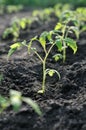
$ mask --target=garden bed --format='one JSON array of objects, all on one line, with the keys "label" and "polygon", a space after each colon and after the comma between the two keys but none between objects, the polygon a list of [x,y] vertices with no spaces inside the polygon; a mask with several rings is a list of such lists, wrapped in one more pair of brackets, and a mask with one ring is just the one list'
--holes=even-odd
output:
[{"label": "garden bed", "polygon": [[[9,90],[11,89],[21,91],[23,96],[29,97],[34,100],[38,103],[41,109],[43,114],[41,117],[36,114],[32,109],[32,108],[27,105],[23,104],[22,108],[17,112],[12,111],[12,108],[10,107],[0,115],[0,129],[3,130],[86,130],[86,32],[84,32],[80,35],[80,39],[77,41],[78,45],[78,49],[77,53],[73,56],[72,52],[69,48],[67,51],[67,59],[65,63],[59,62],[55,62],[54,59],[49,59],[48,57],[47,63],[47,67],[51,68],[55,68],[58,70],[61,75],[61,79],[59,81],[57,76],[51,77],[47,77],[46,82],[46,90],[44,94],[38,94],[37,91],[41,89],[42,79],[42,69],[41,64],[38,58],[32,53],[29,57],[25,47],[23,48],[18,51],[12,55],[8,61],[7,58],[7,54],[9,49],[9,45],[11,45],[12,41],[8,40],[10,39],[0,41],[0,71],[3,75],[3,79],[0,85],[0,94],[4,95],[5,96],[9,96]],[[28,40],[34,36],[36,35],[40,35],[41,32],[46,30],[48,31],[54,28],[55,25],[57,21],[56,19],[54,20],[49,22],[35,28],[30,31],[29,34],[25,31],[26,32],[21,33],[20,38],[21,42],[24,39]],[[10,17],[8,14],[8,20],[6,15],[1,21],[2,15],[0,18],[0,26],[4,27],[3,28],[0,32],[1,34],[5,25],[6,27],[7,21],[9,24]],[[42,48],[37,43],[36,46],[38,49],[39,53],[43,54]],[[56,52],[56,47],[51,53],[51,57],[53,54],[55,50]],[[2,21],[6,21],[6,23],[4,22]],[[23,16],[23,14],[20,15]],[[27,11],[26,14],[27,16]]]}]

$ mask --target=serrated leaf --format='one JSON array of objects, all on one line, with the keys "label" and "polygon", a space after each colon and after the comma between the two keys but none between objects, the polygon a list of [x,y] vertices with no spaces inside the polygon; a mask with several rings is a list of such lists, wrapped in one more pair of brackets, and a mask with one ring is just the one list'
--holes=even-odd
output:
[{"label": "serrated leaf", "polygon": [[62,51],[62,43],[61,39],[57,39],[55,42],[56,45],[58,49],[58,51]]},{"label": "serrated leaf", "polygon": [[72,26],[69,28],[74,31],[77,38],[79,38],[79,31],[78,27]]},{"label": "serrated leaf", "polygon": [[43,32],[40,36],[39,40],[43,48],[45,49],[46,45],[46,40],[48,33],[49,32],[44,31],[46,32]]},{"label": "serrated leaf", "polygon": [[58,30],[62,28],[62,24],[61,23],[57,23],[56,27],[55,25],[55,30]]},{"label": "serrated leaf", "polygon": [[72,40],[74,39],[69,38],[65,38],[64,40],[67,44],[74,52],[74,54],[75,54],[77,50],[77,46],[76,41]]},{"label": "serrated leaf", "polygon": [[36,104],[32,99],[23,97],[23,99],[22,100],[26,103],[32,107],[37,114],[42,115],[42,113],[38,105],[37,106],[37,102]]}]

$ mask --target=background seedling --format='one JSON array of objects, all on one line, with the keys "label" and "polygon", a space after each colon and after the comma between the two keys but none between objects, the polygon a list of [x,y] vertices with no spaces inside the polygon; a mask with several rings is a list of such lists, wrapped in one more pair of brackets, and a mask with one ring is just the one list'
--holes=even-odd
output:
[{"label": "background seedling", "polygon": [[46,8],[43,10],[34,10],[32,14],[33,17],[37,17],[41,22],[45,22],[51,20],[50,17],[51,14],[54,13],[54,9],[52,8]]},{"label": "background seedling", "polygon": [[34,19],[28,18],[24,18],[20,19],[16,18],[13,18],[11,24],[11,26],[5,29],[5,31],[3,33],[3,39],[7,38],[9,35],[10,33],[13,37],[13,41],[16,41],[18,38],[20,34],[20,30],[22,29],[23,31],[26,27],[27,28],[29,29],[31,24],[32,23]]},{"label": "background seedling", "polygon": [[[74,51],[74,55],[76,53],[77,49],[77,47],[76,40],[70,37],[69,34],[71,33],[75,33],[75,35],[77,38],[78,40],[79,36],[79,30],[77,25],[77,21],[76,20],[69,17],[69,14],[71,13],[67,12],[66,13],[66,14],[62,16],[64,17],[61,17],[65,19],[61,21],[63,22],[57,23],[56,27],[55,25],[54,34],[56,35],[55,38],[57,40],[55,40],[58,50],[58,51],[63,52],[63,62],[65,62],[66,58],[66,51],[67,47],[69,47]],[[68,25],[71,20],[71,18],[74,25]],[[73,15],[72,13],[71,15]]]},{"label": "background seedling", "polygon": [[9,96],[11,97],[7,98],[3,97],[5,96],[0,95],[0,113],[2,113],[5,109],[11,105],[13,106],[13,110],[15,111],[19,111],[20,108],[22,104],[22,102],[24,102],[32,107],[34,110],[38,115],[42,115],[42,113],[38,105],[36,105],[38,104],[34,102],[31,98],[25,97],[22,96],[21,92],[16,91],[14,90],[10,90]]}]

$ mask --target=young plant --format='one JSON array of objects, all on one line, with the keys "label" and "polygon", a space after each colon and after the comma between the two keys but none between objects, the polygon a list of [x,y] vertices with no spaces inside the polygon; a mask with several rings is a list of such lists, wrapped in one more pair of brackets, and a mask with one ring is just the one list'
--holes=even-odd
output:
[{"label": "young plant", "polygon": [[[74,23],[75,25],[73,26],[69,26],[68,24],[71,20],[72,19],[67,19],[65,20],[61,23],[57,23],[57,25],[56,25],[54,30],[55,38],[56,45],[58,49],[58,51],[63,52],[63,62],[65,62],[66,58],[66,51],[67,47],[69,47],[74,51],[74,55],[76,53],[77,49],[77,47],[76,40],[75,40],[69,36],[69,33],[75,33],[76,37],[78,38],[79,37],[79,33],[78,28],[79,27],[75,26],[77,24],[75,23]],[[77,21],[73,21],[75,22]]]},{"label": "young plant", "polygon": [[3,37],[2,35],[3,39],[4,39],[8,37],[10,33],[13,37],[13,41],[16,41],[19,37],[21,28],[23,30],[27,27],[29,29],[31,25],[31,23],[32,23],[34,19],[28,18],[24,18],[20,19],[16,18],[13,18],[11,24],[11,26],[5,29],[4,33],[3,31]]},{"label": "young plant", "polygon": [[50,20],[50,16],[54,11],[54,9],[52,8],[46,8],[42,10],[34,10],[32,14],[33,17],[38,17],[40,21],[41,20],[42,22],[49,21]]},{"label": "young plant", "polygon": [[76,14],[76,16],[79,22],[79,33],[80,31],[79,35],[80,34],[85,31],[86,31],[86,8],[82,7],[83,8],[77,8],[75,12]]},{"label": "young plant", "polygon": [[0,95],[0,113],[2,113],[5,109],[11,105],[12,107],[13,105],[13,110],[15,111],[19,111],[20,108],[22,104],[22,102],[24,102],[32,107],[34,110],[38,115],[42,115],[42,114],[38,105],[36,105],[38,104],[34,102],[31,98],[25,97],[22,96],[21,92],[16,91],[14,90],[10,90],[9,96],[11,96],[9,98],[5,98],[5,97]]},{"label": "young plant", "polygon": [[71,5],[69,4],[64,4],[64,7],[62,3],[59,3],[55,5],[54,8],[54,12],[57,17],[60,17],[63,11],[64,12],[66,10],[70,10],[71,9]]},{"label": "young plant", "polygon": [[14,13],[15,11],[15,13],[20,11],[23,10],[23,6],[21,5],[9,5],[6,7],[6,11],[9,13]]},{"label": "young plant", "polygon": [[[46,65],[47,59],[51,51],[55,45],[56,43],[52,40],[52,36],[53,32],[51,31],[49,32],[43,32],[38,39],[37,36],[31,39],[29,43],[27,44],[25,41],[21,43],[16,43],[10,46],[11,49],[9,50],[8,57],[12,55],[15,50],[16,50],[22,46],[26,46],[28,48],[28,52],[30,55],[31,50],[34,52],[41,62],[42,63],[43,75],[42,85],[42,89],[37,92],[40,93],[44,93],[46,88],[45,85],[46,80],[46,76],[47,74],[52,77],[54,74],[55,72],[58,76],[60,80],[60,75],[58,71],[54,69],[46,68]],[[42,54],[39,54],[36,48],[32,47],[33,41],[36,41],[41,44],[41,45],[43,49],[45,54],[43,58],[41,55]],[[46,42],[48,39],[49,43],[49,44]],[[49,47],[48,48],[45,46],[49,45]],[[59,56],[58,54],[58,61],[60,57]]]},{"label": "young plant", "polygon": [[11,26],[11,27],[6,28],[4,32],[3,33],[2,38],[3,36],[3,39],[7,38],[10,34],[13,36],[13,41],[16,41],[18,39],[19,35],[19,31],[20,29],[16,22],[14,22]]}]

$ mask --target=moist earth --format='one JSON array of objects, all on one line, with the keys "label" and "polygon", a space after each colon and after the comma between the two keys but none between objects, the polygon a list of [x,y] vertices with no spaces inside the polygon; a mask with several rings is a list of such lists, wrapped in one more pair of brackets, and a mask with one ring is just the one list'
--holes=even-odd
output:
[{"label": "moist earth", "polygon": [[[10,19],[14,16],[12,13],[12,16],[8,14],[9,15],[0,16],[0,40],[1,38],[0,45],[0,73],[3,74],[3,79],[0,84],[0,94],[5,95],[3,96],[9,97],[9,91],[10,89],[17,90],[21,92],[23,96],[29,97],[37,102],[39,105],[43,114],[42,115],[41,117],[36,114],[31,107],[25,104],[23,104],[21,108],[18,112],[14,112],[11,107],[7,108],[1,115],[0,113],[0,130],[86,130],[86,32],[83,32],[80,36],[79,40],[77,41],[78,49],[77,53],[74,55],[72,51],[68,48],[67,51],[67,58],[65,63],[64,64],[60,61],[56,63],[52,57],[55,52],[56,52],[56,48],[54,48],[49,57],[46,64],[47,64],[47,68],[53,68],[57,70],[61,75],[61,79],[59,80],[56,74],[52,77],[48,77],[47,75],[46,84],[46,90],[44,94],[38,94],[37,91],[41,89],[42,79],[42,66],[39,60],[36,56],[36,55],[32,53],[32,54],[28,55],[27,50],[26,48],[23,48],[16,52],[11,56],[9,60],[7,60],[7,55],[9,48],[9,47],[13,42],[10,37],[6,40],[3,40],[1,36],[4,29],[8,24]],[[54,28],[55,25],[57,21],[56,17],[54,20],[53,18],[53,20],[40,25],[40,23],[35,23],[34,21],[33,28],[31,28],[29,32],[25,31],[20,34],[19,40],[21,40],[25,39],[29,41],[31,37],[35,36],[36,35],[40,35],[43,31],[47,30],[48,31]],[[34,43],[35,47],[37,48],[39,53],[43,55],[43,52],[41,46],[36,43]],[[22,16],[21,17],[30,15],[29,14],[24,12],[15,15],[20,16]]]}]

